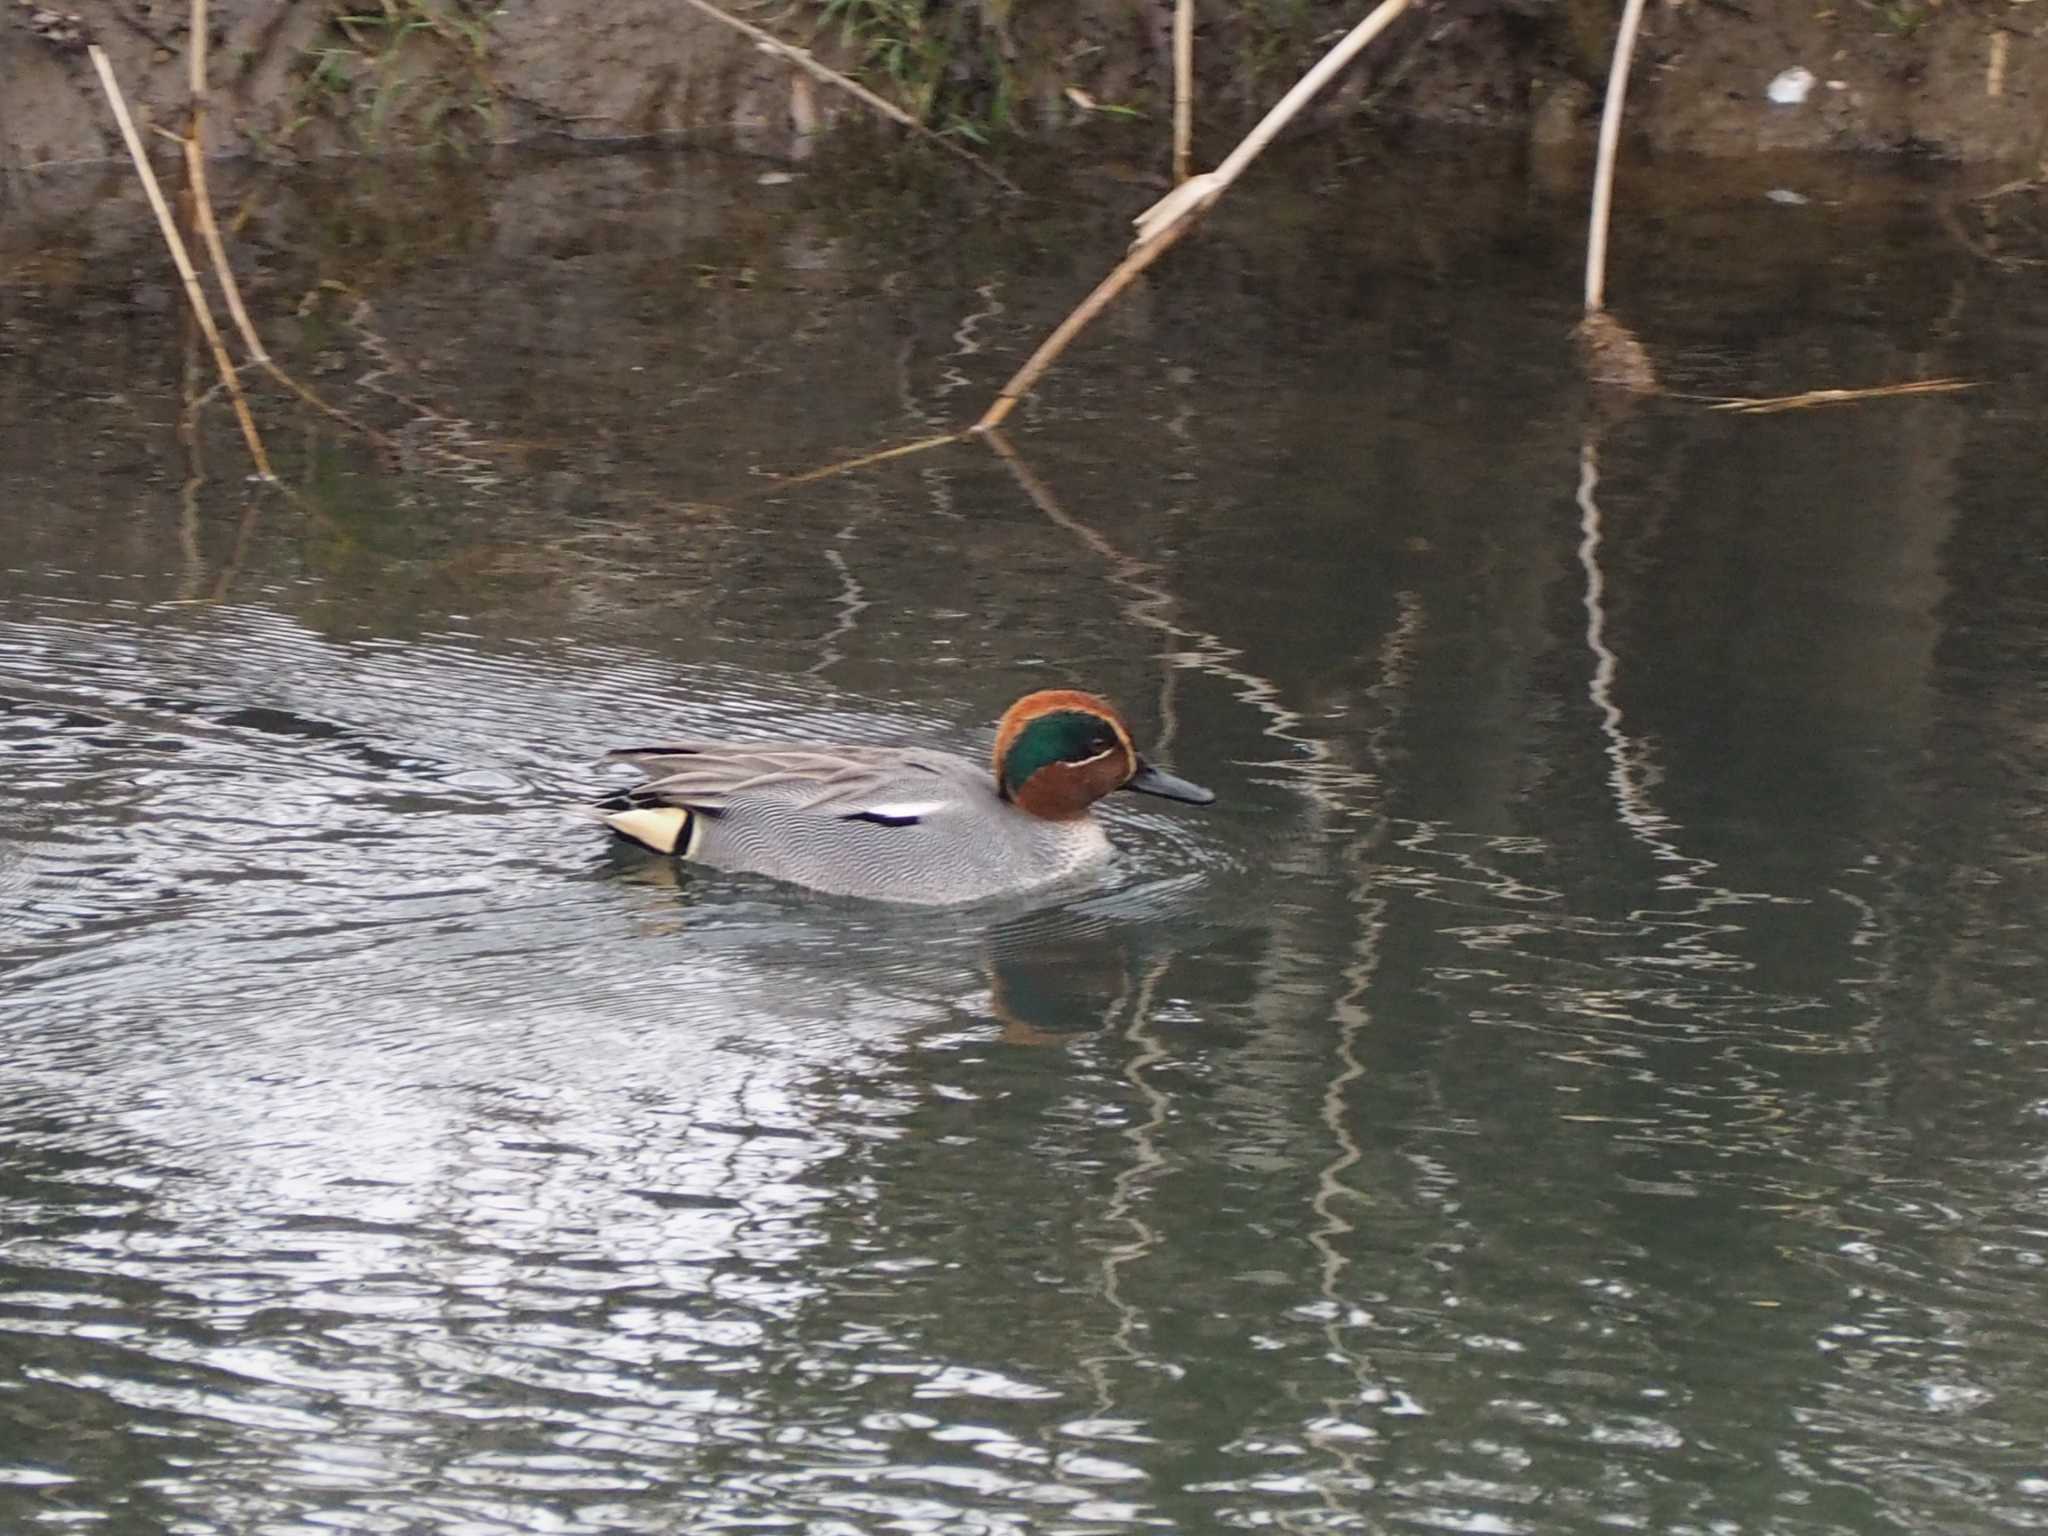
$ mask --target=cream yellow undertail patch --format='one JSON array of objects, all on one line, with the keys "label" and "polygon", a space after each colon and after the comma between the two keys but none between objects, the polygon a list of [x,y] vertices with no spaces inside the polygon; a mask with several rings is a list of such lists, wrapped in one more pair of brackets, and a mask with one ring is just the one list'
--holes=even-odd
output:
[{"label": "cream yellow undertail patch", "polygon": [[[692,813],[684,807],[639,807],[603,815],[604,821],[620,834],[662,854],[675,854],[691,829]],[[685,857],[689,856],[690,848],[684,844],[682,851]]]}]

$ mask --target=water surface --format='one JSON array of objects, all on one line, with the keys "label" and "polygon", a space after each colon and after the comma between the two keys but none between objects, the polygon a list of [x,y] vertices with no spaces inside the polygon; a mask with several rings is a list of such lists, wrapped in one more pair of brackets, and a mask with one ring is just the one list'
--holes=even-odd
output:
[{"label": "water surface", "polygon": [[[1958,190],[1795,165],[1668,197],[1617,234],[1619,303],[1680,394],[1755,394],[1960,374],[1973,392],[1758,418],[1590,398],[1569,353],[1578,199],[1494,155],[1411,173],[1311,146],[1155,272],[1013,420],[1022,467],[964,446],[797,488],[773,478],[966,421],[1119,249],[1131,191],[1112,181],[1012,207],[973,188],[760,181],[750,162],[620,156],[246,182],[245,281],[286,365],[395,441],[386,450],[258,392],[289,500],[252,488],[224,410],[180,442],[186,359],[161,272],[118,182],[38,190],[0,304],[0,948],[0,1527],[145,1533],[1289,1530],[1991,1532],[2048,1525],[2040,1303],[2048,1258],[2048,1067],[2041,1022],[2048,746],[2039,449],[2048,312],[2032,279],[1952,236],[1985,218]],[[1151,753],[1220,792],[1215,807],[1114,806],[1119,863],[1088,887],[960,912],[901,911],[643,859],[577,816],[606,746],[674,731],[930,739],[980,753],[1005,702],[1051,683],[1109,692]]]}]

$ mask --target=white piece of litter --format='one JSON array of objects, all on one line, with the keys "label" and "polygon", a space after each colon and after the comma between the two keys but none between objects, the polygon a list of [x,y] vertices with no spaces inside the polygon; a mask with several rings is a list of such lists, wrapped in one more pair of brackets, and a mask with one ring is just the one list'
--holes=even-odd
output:
[{"label": "white piece of litter", "polygon": [[1778,204],[1795,206],[1808,204],[1811,200],[1806,196],[1791,189],[1781,188],[1774,188],[1765,193],[1768,200]]},{"label": "white piece of litter", "polygon": [[1816,82],[1816,76],[1803,66],[1794,66],[1783,71],[1771,80],[1767,89],[1768,100],[1780,105],[1797,105],[1804,102]]}]

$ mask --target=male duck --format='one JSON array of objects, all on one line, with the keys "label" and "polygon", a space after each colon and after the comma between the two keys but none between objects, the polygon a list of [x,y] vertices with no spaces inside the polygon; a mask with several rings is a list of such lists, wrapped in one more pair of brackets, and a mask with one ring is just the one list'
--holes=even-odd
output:
[{"label": "male duck", "polygon": [[1114,790],[1127,789],[1197,804],[1212,802],[1213,792],[1149,765],[1136,751],[1129,729],[1113,706],[1095,694],[1045,689],[1019,699],[1000,721],[993,753],[993,776],[969,759],[928,748],[691,742],[624,749],[607,754],[645,770],[649,780],[597,804],[599,815],[620,835],[656,851],[728,870],[763,874],[829,893],[921,904],[959,903],[1028,890],[1078,872],[1108,857],[1112,845],[1088,808]]}]

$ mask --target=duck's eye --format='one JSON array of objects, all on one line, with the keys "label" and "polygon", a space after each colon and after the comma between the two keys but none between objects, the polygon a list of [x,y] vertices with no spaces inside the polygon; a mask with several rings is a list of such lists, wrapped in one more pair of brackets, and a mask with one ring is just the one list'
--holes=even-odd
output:
[{"label": "duck's eye", "polygon": [[1105,730],[1092,734],[1078,744],[1068,755],[1068,761],[1076,763],[1091,761],[1117,749],[1118,743],[1113,733]]}]

